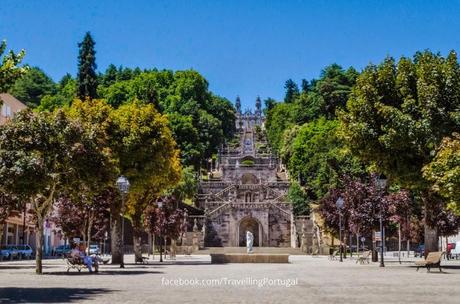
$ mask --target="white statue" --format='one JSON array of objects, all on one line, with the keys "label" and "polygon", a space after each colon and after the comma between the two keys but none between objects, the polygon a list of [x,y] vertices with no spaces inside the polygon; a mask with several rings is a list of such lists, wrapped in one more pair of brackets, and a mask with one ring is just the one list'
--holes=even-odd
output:
[{"label": "white statue", "polygon": [[253,244],[254,238],[253,234],[249,231],[247,231],[246,234],[246,238],[247,252],[248,254],[253,252]]}]

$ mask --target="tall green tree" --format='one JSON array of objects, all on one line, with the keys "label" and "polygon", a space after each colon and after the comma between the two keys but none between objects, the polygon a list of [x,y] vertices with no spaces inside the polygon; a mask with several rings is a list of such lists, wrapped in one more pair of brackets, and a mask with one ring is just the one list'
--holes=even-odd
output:
[{"label": "tall green tree", "polygon": [[374,163],[377,169],[395,182],[404,187],[418,192],[424,205],[425,223],[425,244],[426,252],[438,250],[437,233],[434,209],[437,201],[432,200],[430,185],[422,174],[422,168],[433,160],[434,153],[441,143],[443,137],[447,136],[460,129],[459,111],[460,103],[460,69],[456,53],[452,52],[446,57],[426,51],[415,55],[413,59],[401,58],[397,64],[393,58],[388,58],[378,66],[369,65],[358,78],[346,108],[340,115],[344,139],[354,154],[366,161]]},{"label": "tall green tree", "polygon": [[359,177],[365,174],[365,167],[358,158],[353,156],[338,136],[337,132],[339,124],[337,120],[328,120],[323,117],[302,126],[298,129],[297,133],[290,146],[289,153],[289,157],[286,161],[291,176],[300,178],[312,200],[319,200],[331,189],[341,186],[341,177],[346,176]]},{"label": "tall green tree", "polygon": [[178,149],[168,125],[167,116],[160,114],[152,104],[143,104],[137,101],[123,105],[111,113],[115,129],[113,136],[113,152],[117,156],[121,174],[125,175],[130,181],[131,185],[127,208],[133,227],[133,239],[136,259],[141,258],[140,236],[143,231],[142,218],[145,209],[149,204],[153,204],[159,196],[167,190],[174,187],[180,180],[181,167]]},{"label": "tall green tree", "polygon": [[106,155],[103,155],[89,132],[76,121],[71,119],[61,111],[54,113],[33,113],[28,109],[17,114],[10,123],[0,128],[0,188],[12,195],[22,198],[31,204],[36,226],[36,273],[42,274],[42,249],[44,238],[43,232],[45,221],[50,214],[55,199],[61,194],[67,191],[77,183],[91,180],[94,174],[94,168],[103,167]]},{"label": "tall green tree", "polygon": [[96,71],[97,67],[96,62],[96,52],[94,48],[95,42],[91,36],[90,32],[87,32],[82,42],[78,44],[79,49],[78,64],[78,73],[77,77],[78,87],[77,94],[80,99],[84,100],[88,98],[92,99],[97,97],[97,91],[98,81]]},{"label": "tall green tree", "polygon": [[0,92],[7,92],[10,87],[15,83],[15,81],[25,74],[28,68],[19,66],[23,59],[26,51],[22,50],[17,54],[10,50],[6,55],[5,52],[7,45],[4,39],[0,44]]},{"label": "tall green tree", "polygon": [[287,103],[292,103],[299,95],[299,90],[298,86],[292,79],[288,79],[285,83],[284,90],[285,88],[285,96],[284,101]]},{"label": "tall green tree", "polygon": [[42,98],[46,95],[52,95],[56,93],[56,86],[52,79],[47,75],[38,67],[34,67],[29,69],[25,75],[18,79],[9,91],[11,94],[30,107],[35,107],[39,105]]}]

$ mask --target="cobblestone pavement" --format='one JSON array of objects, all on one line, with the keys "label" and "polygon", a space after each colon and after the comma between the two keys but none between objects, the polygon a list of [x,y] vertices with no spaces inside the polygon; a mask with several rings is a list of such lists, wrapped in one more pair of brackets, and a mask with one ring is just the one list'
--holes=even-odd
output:
[{"label": "cobblestone pavement", "polygon": [[67,274],[64,260],[45,260],[44,275],[38,276],[34,274],[34,261],[0,262],[0,303],[86,302],[103,303],[292,303],[443,303],[459,303],[460,295],[460,260],[444,262],[444,274],[434,270],[430,274],[424,270],[416,271],[412,262],[400,264],[393,260],[388,260],[385,268],[380,268],[377,263],[359,265],[349,259],[341,263],[337,261],[330,261],[325,257],[313,257],[299,256],[291,257],[291,264],[239,264],[211,265],[209,256],[180,257],[174,262],[168,261],[161,265],[157,260],[147,265],[134,265],[129,263],[134,258],[128,255],[126,269],[121,269],[114,265],[103,265],[99,274],[89,274],[85,269],[80,273],[73,269]]}]

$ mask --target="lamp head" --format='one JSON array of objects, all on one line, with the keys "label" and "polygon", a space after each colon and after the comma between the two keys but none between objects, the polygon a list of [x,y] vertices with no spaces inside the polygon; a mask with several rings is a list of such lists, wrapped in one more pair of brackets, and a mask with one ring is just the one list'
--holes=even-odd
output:
[{"label": "lamp head", "polygon": [[336,202],[336,205],[338,209],[342,209],[344,204],[344,199],[341,197],[339,197]]},{"label": "lamp head", "polygon": [[121,176],[117,179],[116,184],[117,186],[121,193],[122,192],[124,194],[128,193],[130,185],[130,184],[128,180],[125,176]]}]

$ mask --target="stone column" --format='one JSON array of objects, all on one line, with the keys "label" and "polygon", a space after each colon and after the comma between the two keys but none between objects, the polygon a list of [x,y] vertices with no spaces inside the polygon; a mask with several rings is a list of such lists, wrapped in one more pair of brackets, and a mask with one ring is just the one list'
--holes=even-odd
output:
[{"label": "stone column", "polygon": [[198,232],[197,221],[195,217],[194,222],[193,230],[192,245],[192,251],[198,251],[199,247],[198,240]]}]

